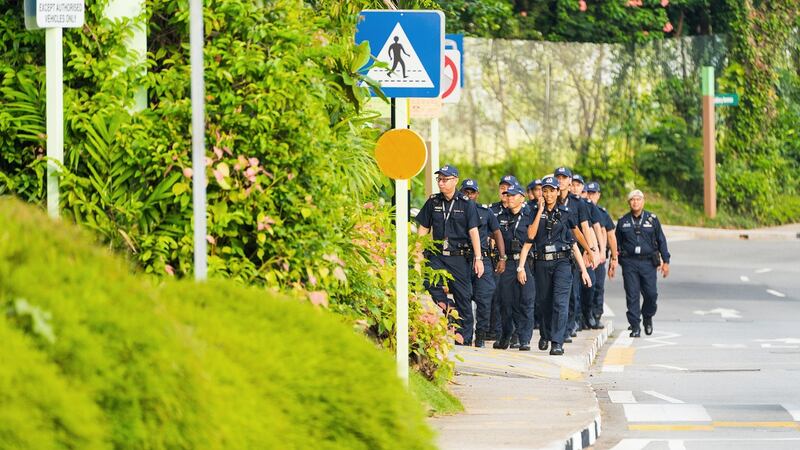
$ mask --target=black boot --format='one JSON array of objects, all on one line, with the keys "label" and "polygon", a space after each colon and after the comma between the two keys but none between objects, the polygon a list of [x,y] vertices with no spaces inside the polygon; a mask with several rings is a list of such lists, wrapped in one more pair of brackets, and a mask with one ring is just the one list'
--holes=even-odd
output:
[{"label": "black boot", "polygon": [[510,348],[518,348],[520,347],[519,336],[516,334],[515,333],[512,337],[510,345]]},{"label": "black boot", "polygon": [[509,348],[509,341],[510,340],[502,338],[494,342],[493,347],[495,349],[502,349],[504,350]]},{"label": "black boot", "polygon": [[549,354],[552,355],[564,355],[564,351],[562,345],[553,341]]},{"label": "black boot", "polygon": [[480,348],[486,347],[485,346],[485,336],[484,332],[480,331],[476,331],[475,343],[475,347]]},{"label": "black boot", "polygon": [[652,317],[645,317],[643,318],[644,330],[646,335],[652,335],[653,331],[653,326]]}]

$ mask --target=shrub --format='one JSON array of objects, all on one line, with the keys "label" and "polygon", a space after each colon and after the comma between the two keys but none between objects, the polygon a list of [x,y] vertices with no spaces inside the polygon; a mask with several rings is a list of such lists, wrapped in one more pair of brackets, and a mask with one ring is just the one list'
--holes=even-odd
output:
[{"label": "shrub", "polygon": [[[420,407],[408,394],[395,376],[392,359],[321,310],[265,290],[248,289],[223,280],[204,284],[168,281],[156,286],[149,277],[131,276],[128,264],[93,246],[85,234],[62,222],[51,222],[43,214],[6,197],[0,200],[0,303],[11,311],[0,327],[0,335],[9,334],[0,373],[0,384],[27,373],[55,391],[42,391],[41,385],[23,382],[11,389],[11,403],[0,406],[0,412],[10,417],[0,422],[0,438],[21,448],[354,448],[429,448],[431,436]],[[68,400],[71,415],[51,431],[39,425],[37,430],[45,435],[21,442],[14,424],[25,421],[31,429],[42,421],[35,416],[40,413],[58,418]],[[42,401],[40,409],[21,409],[27,399]],[[9,358],[6,349],[20,349],[20,357]]]}]

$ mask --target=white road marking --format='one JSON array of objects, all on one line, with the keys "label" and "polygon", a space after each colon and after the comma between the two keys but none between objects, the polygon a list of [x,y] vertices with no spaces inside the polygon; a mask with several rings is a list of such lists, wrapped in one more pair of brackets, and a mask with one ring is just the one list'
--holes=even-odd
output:
[{"label": "white road marking", "polygon": [[644,346],[638,346],[637,349],[641,350],[645,349],[649,349],[656,348],[673,345],[677,345],[677,343],[668,341],[668,339],[673,339],[681,336],[680,334],[664,332],[655,332],[655,337],[645,338],[644,341],[652,343],[652,344]]},{"label": "white road marking", "polygon": [[638,403],[633,395],[632,391],[607,391],[611,402],[614,403],[621,404],[619,403],[625,404]]},{"label": "white road marking", "polygon": [[[765,443],[754,448],[764,448],[768,442],[774,443],[779,442],[795,442],[800,441],[800,438],[757,438],[753,439],[743,438],[715,438],[695,439],[669,440],[653,438],[654,439],[623,439],[611,450],[642,450],[647,447],[650,443],[663,442],[667,442],[670,450],[686,449],[685,443],[707,443],[714,442],[753,443]],[[750,445],[751,448],[755,446]]]},{"label": "white road marking", "polygon": [[771,343],[794,344],[800,344],[800,338],[780,338],[776,339],[760,339],[754,340],[757,342]]},{"label": "white road marking", "polygon": [[781,405],[792,417],[794,421],[800,421],[800,404],[785,404]]},{"label": "white road marking", "polygon": [[781,298],[785,298],[786,296],[787,295],[783,293],[772,289],[767,289],[766,292],[771,295]]},{"label": "white road marking", "polygon": [[750,281],[749,277],[742,275],[744,276],[740,276],[740,280],[745,283],[750,282]]},{"label": "white road marking", "polygon": [[603,309],[603,315],[607,317],[615,317],[615,315],[614,313],[609,306],[605,303],[604,302]]},{"label": "white road marking", "polygon": [[754,271],[754,273],[758,274],[762,274],[767,273],[772,271],[772,269],[770,268],[762,268]]},{"label": "white road marking", "polygon": [[674,404],[683,404],[686,403],[682,401],[675,398],[671,397],[668,396],[655,391],[644,391],[644,393],[660,399],[668,402]]},{"label": "white road marking", "polygon": [[711,419],[703,405],[695,404],[623,404],[626,418],[630,422],[711,422]]},{"label": "white road marking", "polygon": [[602,370],[602,372],[609,373],[616,373],[623,372],[624,370],[624,366],[622,365],[603,365]]},{"label": "white road marking", "polygon": [[672,370],[681,371],[687,371],[688,369],[680,367],[668,365],[654,364],[653,363],[652,367],[658,367]]},{"label": "white road marking", "polygon": [[683,440],[669,440],[668,442],[668,446],[669,450],[686,450],[686,448],[685,444]]},{"label": "white road marking", "polygon": [[731,349],[736,349],[747,348],[747,345],[743,344],[718,344],[716,343],[711,345],[716,348]]},{"label": "white road marking", "polygon": [[648,445],[655,440],[649,439],[622,439],[616,446],[611,449],[614,450],[641,450],[648,446]]},{"label": "white road marking", "polygon": [[703,316],[708,315],[712,315],[719,314],[723,318],[741,318],[741,314],[738,310],[723,308],[718,308],[711,310],[707,311],[699,310],[694,311],[694,314]]}]

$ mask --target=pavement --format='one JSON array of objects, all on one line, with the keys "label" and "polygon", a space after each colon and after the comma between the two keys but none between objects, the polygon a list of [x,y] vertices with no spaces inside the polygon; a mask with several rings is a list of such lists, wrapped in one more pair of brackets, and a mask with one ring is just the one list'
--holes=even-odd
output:
[{"label": "pavement", "polygon": [[695,227],[668,225],[663,225],[664,233],[669,241],[698,240],[737,240],[800,241],[800,223],[795,223],[777,227],[772,227],[753,229],[728,229]]},{"label": "pavement", "polygon": [[[597,355],[613,331],[613,323],[607,318],[604,329],[581,331],[571,344],[566,344],[564,356],[552,356],[535,348],[530,353],[516,350],[497,350],[490,348],[457,347],[451,356],[456,362],[456,375],[449,390],[464,403],[465,413],[453,416],[435,417],[430,419],[431,426],[438,431],[438,444],[441,449],[578,449],[590,446],[601,432],[600,411],[597,399],[587,379],[589,370]],[[538,333],[534,332],[534,345],[538,341]]]}]

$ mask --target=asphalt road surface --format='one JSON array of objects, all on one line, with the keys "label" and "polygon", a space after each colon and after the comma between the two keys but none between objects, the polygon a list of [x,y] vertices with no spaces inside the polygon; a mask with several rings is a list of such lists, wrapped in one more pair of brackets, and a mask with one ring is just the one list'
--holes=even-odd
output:
[{"label": "asphalt road surface", "polygon": [[693,241],[669,242],[672,255],[671,274],[667,279],[659,278],[659,300],[653,335],[634,339],[628,337],[623,287],[620,274],[606,286],[606,301],[612,312],[616,331],[592,370],[590,380],[598,397],[603,415],[603,431],[594,448],[603,449],[726,449],[800,449],[800,245],[799,241]]}]

